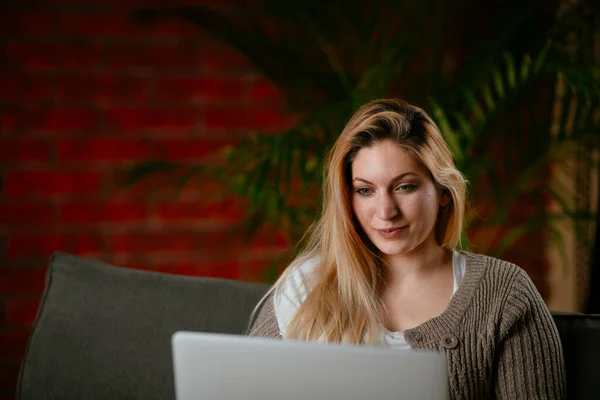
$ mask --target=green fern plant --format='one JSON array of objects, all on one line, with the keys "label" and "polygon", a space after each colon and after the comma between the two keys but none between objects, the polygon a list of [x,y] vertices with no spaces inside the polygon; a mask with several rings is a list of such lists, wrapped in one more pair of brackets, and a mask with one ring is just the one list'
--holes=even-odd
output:
[{"label": "green fern plant", "polygon": [[[567,218],[572,221],[594,217],[570,206],[565,198],[569,191],[549,184],[554,170],[584,147],[597,146],[598,119],[593,117],[599,102],[600,89],[594,70],[585,65],[577,69],[562,60],[551,39],[564,30],[559,19],[551,29],[540,26],[538,15],[550,12],[547,2],[532,1],[517,8],[518,12],[495,13],[490,36],[475,42],[467,32],[461,45],[471,55],[454,74],[443,68],[445,57],[455,49],[445,36],[444,29],[457,29],[470,11],[474,20],[484,11],[476,0],[462,9],[445,6],[438,2],[392,2],[379,8],[348,4],[343,12],[312,0],[287,4],[267,0],[258,12],[244,11],[235,16],[228,16],[206,7],[168,7],[140,10],[135,15],[139,21],[160,23],[161,18],[180,18],[198,26],[242,53],[281,90],[290,110],[300,118],[298,124],[276,135],[250,134],[235,147],[222,149],[223,163],[211,167],[148,162],[128,171],[128,184],[162,171],[178,175],[179,188],[199,176],[222,182],[225,196],[238,196],[248,199],[247,217],[241,228],[247,237],[266,225],[287,232],[293,242],[297,241],[319,212],[322,159],[349,117],[358,106],[373,98],[402,97],[428,110],[445,135],[460,169],[465,173],[477,198],[485,198],[488,210],[475,209],[467,217],[467,232],[488,229],[497,231],[482,252],[500,256],[519,245],[520,239],[533,231],[542,232],[561,246],[560,233],[553,223]],[[534,196],[540,207],[527,218],[504,228],[524,196]],[[548,211],[548,202],[558,205],[557,211]],[[465,237],[463,243],[468,249],[471,242]]]},{"label": "green fern plant", "polygon": [[[543,228],[561,251],[564,265],[569,263],[561,233],[555,223],[564,220],[593,220],[596,216],[571,207],[567,198],[571,193],[558,179],[549,179],[558,174],[567,161],[591,154],[580,149],[598,145],[598,121],[593,120],[591,111],[600,106],[599,85],[596,81],[587,81],[585,85],[568,78],[568,70],[552,67],[546,60],[551,47],[548,43],[535,58],[528,55],[517,61],[509,52],[503,55],[503,65],[492,68],[488,82],[481,85],[479,92],[464,89],[464,96],[466,107],[460,110],[447,111],[441,107],[435,99],[430,99],[433,116],[444,134],[455,156],[458,166],[471,180],[478,181],[483,175],[490,181],[499,182],[498,174],[516,163],[518,172],[507,185],[491,185],[492,193],[498,207],[485,219],[485,225],[499,227],[507,221],[509,210],[519,206],[519,196],[531,189],[544,196],[546,202],[553,204],[552,211],[545,207],[539,209],[531,216],[494,241],[494,246],[480,250],[490,254],[500,256],[526,234]],[[512,104],[520,104],[514,100],[531,86],[538,87],[543,83],[552,89],[553,96],[547,100],[548,113],[537,126],[529,125],[528,135],[537,138],[544,138],[536,143],[538,147],[532,151],[518,152],[518,159],[506,159],[500,164],[488,154],[472,155],[494,120],[503,117]],[[478,216],[472,211],[466,218],[467,228]],[[590,157],[586,163],[598,169],[597,161]],[[543,79],[554,76],[553,80]]]}]

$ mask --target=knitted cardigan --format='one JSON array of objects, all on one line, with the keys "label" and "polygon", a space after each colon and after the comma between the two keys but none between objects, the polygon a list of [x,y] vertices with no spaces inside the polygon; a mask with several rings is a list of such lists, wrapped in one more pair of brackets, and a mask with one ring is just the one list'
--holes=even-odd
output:
[{"label": "knitted cardigan", "polygon": [[[566,376],[562,348],[558,332],[548,308],[525,271],[510,263],[486,256],[463,252],[467,259],[465,274],[462,282],[444,312],[438,316],[404,332],[406,342],[414,349],[436,349],[446,353],[450,397],[454,399],[477,399],[488,398],[511,399],[564,399],[566,390]],[[265,299],[256,319],[250,328],[250,336],[281,338],[275,314],[272,294]]]}]

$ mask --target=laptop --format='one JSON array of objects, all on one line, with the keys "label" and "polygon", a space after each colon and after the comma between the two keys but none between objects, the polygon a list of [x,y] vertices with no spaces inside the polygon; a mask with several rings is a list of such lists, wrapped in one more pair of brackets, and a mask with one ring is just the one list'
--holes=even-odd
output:
[{"label": "laptop", "polygon": [[399,350],[382,347],[300,342],[222,334],[186,332],[182,331],[174,334],[172,338],[172,350],[176,400],[201,399],[205,400],[242,399],[273,400],[306,400],[429,399],[448,399],[448,383],[445,357],[443,353],[429,351]]}]

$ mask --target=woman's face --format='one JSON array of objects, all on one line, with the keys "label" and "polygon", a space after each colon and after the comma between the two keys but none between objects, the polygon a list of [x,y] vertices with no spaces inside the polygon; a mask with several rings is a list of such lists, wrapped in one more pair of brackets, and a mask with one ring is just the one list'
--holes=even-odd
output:
[{"label": "woman's face", "polygon": [[435,226],[440,206],[448,203],[449,199],[447,195],[441,196],[427,169],[411,154],[392,140],[386,140],[359,150],[351,166],[352,186],[352,205],[354,213],[360,225],[371,242],[385,255],[390,257],[409,254],[415,250],[430,245],[435,245]]}]

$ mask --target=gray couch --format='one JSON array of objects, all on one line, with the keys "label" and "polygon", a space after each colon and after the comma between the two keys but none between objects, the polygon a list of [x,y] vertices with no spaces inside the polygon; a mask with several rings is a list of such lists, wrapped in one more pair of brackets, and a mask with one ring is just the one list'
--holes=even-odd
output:
[{"label": "gray couch", "polygon": [[[62,253],[55,253],[50,262],[45,290],[23,362],[17,388],[18,399],[90,399],[168,399],[174,397],[170,347],[170,336],[177,330],[185,330],[241,334],[245,330],[251,310],[269,287],[265,285],[217,279],[179,276],[120,268]],[[600,316],[573,314],[554,314],[560,332],[567,364],[569,399],[600,399]]]}]

